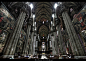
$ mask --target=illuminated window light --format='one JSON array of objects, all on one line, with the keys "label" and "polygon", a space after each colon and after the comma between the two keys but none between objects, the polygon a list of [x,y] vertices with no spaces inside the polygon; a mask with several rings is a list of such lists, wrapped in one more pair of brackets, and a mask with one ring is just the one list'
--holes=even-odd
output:
[{"label": "illuminated window light", "polygon": [[51,23],[52,25],[52,20]]},{"label": "illuminated window light", "polygon": [[58,36],[58,32],[57,30],[57,34]]},{"label": "illuminated window light", "polygon": [[54,14],[52,14],[53,19],[54,18]]},{"label": "illuminated window light", "polygon": [[36,21],[35,24],[36,26]]},{"label": "illuminated window light", "polygon": [[45,46],[42,46],[42,48],[45,48]]},{"label": "illuminated window light", "polygon": [[35,15],[33,15],[33,18],[35,18]]},{"label": "illuminated window light", "polygon": [[58,2],[58,4],[62,4],[62,2]]},{"label": "illuminated window light", "polygon": [[32,8],[30,9],[33,9],[33,5],[32,2],[29,6]]},{"label": "illuminated window light", "polygon": [[56,2],[54,5],[55,10],[57,8],[58,4]]},{"label": "illuminated window light", "polygon": [[44,25],[44,20],[43,23]]},{"label": "illuminated window light", "polygon": [[35,29],[36,31],[36,28]]}]

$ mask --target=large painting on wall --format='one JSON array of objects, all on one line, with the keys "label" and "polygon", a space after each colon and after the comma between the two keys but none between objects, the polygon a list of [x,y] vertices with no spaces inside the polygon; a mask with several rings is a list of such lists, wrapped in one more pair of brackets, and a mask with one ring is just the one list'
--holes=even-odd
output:
[{"label": "large painting on wall", "polygon": [[[80,32],[84,30],[85,29],[86,31],[86,4],[81,10],[79,13],[74,15],[73,24],[74,22],[75,27],[78,27],[78,31]],[[80,27],[80,28],[79,29],[79,27]]]},{"label": "large painting on wall", "polygon": [[5,43],[9,33],[12,33],[13,30],[15,25],[15,19],[8,10],[4,4],[3,3],[0,7],[0,53],[1,53],[5,45]]},{"label": "large painting on wall", "polygon": [[9,33],[0,28],[0,53],[1,53],[5,45],[5,44],[8,34]]},{"label": "large painting on wall", "polygon": [[82,36],[84,40],[83,43],[86,49],[86,3],[77,15],[76,13],[74,16],[73,22],[75,29],[78,34],[81,33],[81,37]]},{"label": "large painting on wall", "polygon": [[0,28],[3,28],[5,30],[9,31],[9,32],[13,29],[15,24],[15,20],[13,16],[12,16],[4,5],[1,5],[0,8]]}]

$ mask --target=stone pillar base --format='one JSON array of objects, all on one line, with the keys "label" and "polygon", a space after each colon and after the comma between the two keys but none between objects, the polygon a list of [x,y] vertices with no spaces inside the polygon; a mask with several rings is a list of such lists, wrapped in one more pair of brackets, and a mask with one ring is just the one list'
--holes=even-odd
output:
[{"label": "stone pillar base", "polygon": [[9,56],[7,55],[3,55],[3,58],[7,58]]},{"label": "stone pillar base", "polygon": [[81,59],[79,58],[83,59],[86,59],[86,56],[74,56],[74,59]]},{"label": "stone pillar base", "polygon": [[26,54],[22,54],[23,57],[26,57]]},{"label": "stone pillar base", "polygon": [[3,55],[3,58],[10,58],[10,57],[14,58],[14,55]]}]

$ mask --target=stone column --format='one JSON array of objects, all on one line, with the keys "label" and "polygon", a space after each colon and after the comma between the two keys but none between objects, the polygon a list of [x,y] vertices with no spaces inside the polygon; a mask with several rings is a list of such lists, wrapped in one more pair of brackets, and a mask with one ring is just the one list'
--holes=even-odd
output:
[{"label": "stone column", "polygon": [[[13,51],[13,49],[11,49],[11,46],[14,44],[13,42],[15,41],[13,40],[16,34],[18,29],[19,29],[19,26],[21,24],[21,18],[22,18],[23,14],[25,14],[22,12],[20,14],[17,20],[18,21],[15,29],[12,38],[10,39],[10,41],[6,51],[4,54],[3,58],[6,58],[9,55],[10,52],[12,50]],[[10,49],[11,49],[11,50]]]},{"label": "stone column", "polygon": [[54,27],[53,29],[54,25],[54,18],[52,22],[51,20],[51,29],[50,27],[51,31],[50,36],[52,44],[52,54],[55,55],[56,54],[54,44],[55,40],[54,42],[55,39],[54,34],[53,30],[54,32]]},{"label": "stone column", "polygon": [[23,49],[22,56],[26,55],[25,54],[25,50],[26,44],[26,38],[25,38],[24,42],[23,46],[24,44]]},{"label": "stone column", "polygon": [[29,53],[31,56],[32,48],[32,43],[31,45],[32,39],[31,42],[29,44]]},{"label": "stone column", "polygon": [[64,23],[68,33],[68,35],[70,39],[69,40],[73,54],[76,55],[78,54],[78,51],[76,51],[77,49],[76,45],[74,41],[74,39],[72,35],[71,30],[69,26],[69,23],[67,21],[69,20],[67,20],[64,12],[63,11],[62,15]]},{"label": "stone column", "polygon": [[38,39],[36,39],[35,44],[36,53],[35,53],[37,56],[38,44]]},{"label": "stone column", "polygon": [[56,35],[56,31],[54,34],[55,34],[55,49],[57,55],[58,53],[58,47]]},{"label": "stone column", "polygon": [[34,35],[33,46],[33,55],[35,55],[35,47],[36,35]]},{"label": "stone column", "polygon": [[58,24],[57,28],[58,30],[58,34],[59,42],[58,40],[60,51],[61,49],[60,53],[61,51],[61,54],[66,54],[66,50],[64,42],[62,37],[61,30],[60,26]]},{"label": "stone column", "polygon": [[[28,43],[28,40],[30,45],[31,39],[29,36],[30,36],[31,25],[28,25],[28,29],[27,36],[27,41]],[[26,49],[27,49],[27,48],[26,47]],[[30,49],[30,48],[29,47],[29,49]],[[27,45],[28,45],[28,44],[27,44]]]},{"label": "stone column", "polygon": [[36,40],[35,46],[37,49],[38,45],[38,41]]},{"label": "stone column", "polygon": [[24,55],[26,55],[28,50],[28,46],[27,48],[28,45],[28,42],[30,38],[29,36],[30,34],[31,25],[28,25],[26,36],[26,40],[24,45],[23,54]]},{"label": "stone column", "polygon": [[31,46],[30,44],[31,49],[31,53],[30,53],[32,56],[33,52],[33,33],[32,31],[31,38]]},{"label": "stone column", "polygon": [[56,53],[54,43],[55,42],[54,39],[55,41],[54,34],[52,34],[51,36],[52,40],[51,38],[52,44],[52,54],[55,55],[56,55]]},{"label": "stone column", "polygon": [[49,42],[50,48],[52,48],[51,39]]},{"label": "stone column", "polygon": [[68,39],[67,43],[68,43],[69,52],[67,52],[71,54],[72,52],[71,47]]},{"label": "stone column", "polygon": [[85,55],[85,51],[84,48],[81,43],[77,34],[76,33],[72,23],[70,18],[67,12],[65,12],[65,14],[67,18],[71,31],[74,38],[75,42],[77,46],[77,48],[80,54],[78,55]]},{"label": "stone column", "polygon": [[76,55],[85,55],[83,48],[79,40],[74,28],[71,21],[70,17],[69,17],[67,12],[66,11],[62,13],[63,20],[65,24],[65,26],[67,29],[68,34],[70,39],[69,40],[73,54]]},{"label": "stone column", "polygon": [[30,49],[31,38],[28,39],[29,41],[28,49],[27,50],[29,55]]},{"label": "stone column", "polygon": [[14,55],[17,44],[20,34],[22,27],[26,14],[27,13],[23,12],[22,17],[21,17],[19,25],[17,30],[16,33],[13,44],[11,48],[10,55]]},{"label": "stone column", "polygon": [[49,35],[49,40],[50,50],[52,50],[52,43],[51,32]]},{"label": "stone column", "polygon": [[7,37],[9,37],[7,41],[4,43],[6,43],[3,50],[3,53],[4,55],[8,47],[10,40],[11,36],[12,38],[13,33],[11,33],[10,36]]}]

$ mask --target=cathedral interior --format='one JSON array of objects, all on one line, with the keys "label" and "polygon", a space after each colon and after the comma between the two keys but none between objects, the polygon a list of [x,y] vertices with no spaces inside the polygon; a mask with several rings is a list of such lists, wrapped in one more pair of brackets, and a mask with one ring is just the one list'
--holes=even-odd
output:
[{"label": "cathedral interior", "polygon": [[86,59],[86,2],[0,2],[0,58],[7,59],[5,58],[16,59],[79,59],[81,58]]}]

